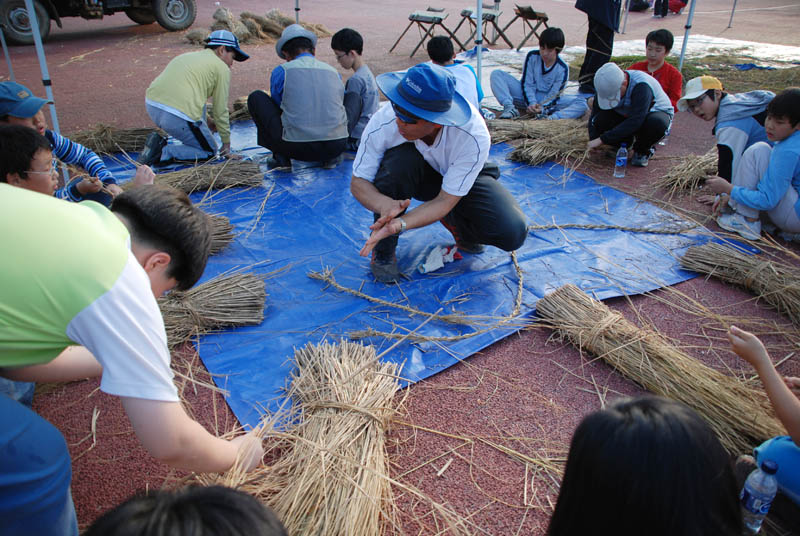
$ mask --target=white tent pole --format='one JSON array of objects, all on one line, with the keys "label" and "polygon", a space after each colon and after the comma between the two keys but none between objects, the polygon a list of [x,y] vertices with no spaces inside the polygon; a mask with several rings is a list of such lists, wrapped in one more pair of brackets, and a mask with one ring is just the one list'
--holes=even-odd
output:
[{"label": "white tent pole", "polygon": [[693,18],[697,0],[691,0],[690,7],[685,27],[685,32],[682,45],[678,70],[682,70],[684,60],[690,32],[692,25]]},{"label": "white tent pole", "polygon": [[296,23],[299,24],[300,22],[300,11],[299,0],[295,0],[295,7]]},{"label": "white tent pole", "polygon": [[[38,20],[34,6],[33,0],[25,0],[25,3],[39,63],[42,77],[42,82],[45,88],[47,100],[54,102],[54,98],[52,88],[52,83],[50,79],[42,43]],[[51,104],[50,109],[53,129],[56,133],[60,133],[55,104]]]},{"label": "white tent pole", "polygon": [[626,26],[627,26],[628,16],[630,9],[630,5],[632,0],[628,0],[626,3],[624,19],[623,25],[622,29],[621,34],[625,34]]},{"label": "white tent pole", "polygon": [[0,39],[7,64],[9,73],[9,77],[10,81],[15,81],[15,76],[13,70],[11,61],[6,41],[4,37],[4,28],[0,23]]},{"label": "white tent pole", "polygon": [[482,0],[477,0],[477,9],[476,32],[475,42],[477,54],[477,76],[479,82],[482,78],[482,29],[483,21]]},{"label": "white tent pole", "polygon": [[734,0],[733,6],[729,22],[728,28],[730,28],[732,27],[732,23],[734,16],[737,3],[737,0]]}]

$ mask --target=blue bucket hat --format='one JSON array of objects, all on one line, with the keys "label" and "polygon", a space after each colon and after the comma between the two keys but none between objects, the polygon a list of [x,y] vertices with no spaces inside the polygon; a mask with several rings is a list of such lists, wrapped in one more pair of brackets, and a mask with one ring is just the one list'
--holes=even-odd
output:
[{"label": "blue bucket hat", "polygon": [[214,30],[205,41],[207,46],[217,46],[221,45],[229,47],[234,50],[234,60],[241,62],[248,59],[250,56],[241,50],[238,39],[232,32],[225,30]]},{"label": "blue bucket hat", "polygon": [[470,105],[455,89],[455,79],[445,68],[424,62],[413,67],[404,73],[398,72],[385,73],[376,77],[377,84],[388,100],[418,117],[427,121],[445,126],[459,126],[464,124],[470,119],[471,113]]},{"label": "blue bucket hat", "polygon": [[34,96],[29,89],[15,82],[5,81],[0,84],[0,116],[11,116],[21,118],[32,118],[44,105],[53,102]]}]

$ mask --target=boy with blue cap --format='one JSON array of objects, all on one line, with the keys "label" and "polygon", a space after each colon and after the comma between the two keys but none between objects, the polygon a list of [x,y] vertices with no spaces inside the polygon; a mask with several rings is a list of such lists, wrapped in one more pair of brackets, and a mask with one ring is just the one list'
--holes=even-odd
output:
[{"label": "boy with blue cap", "polygon": [[[479,111],[456,92],[454,78],[442,67],[426,63],[411,68],[405,73],[385,73],[376,78],[378,86],[390,102],[382,106],[367,124],[354,163],[350,190],[359,202],[374,213],[375,223],[371,226],[372,232],[361,251],[362,257],[372,253],[371,270],[377,280],[386,283],[398,282],[401,276],[395,255],[399,235],[409,229],[420,228],[439,221],[453,234],[458,249],[467,253],[480,253],[486,243],[510,252],[519,248],[527,236],[526,218],[514,198],[497,180],[500,174],[496,164],[487,162],[491,142],[489,132]],[[422,204],[407,212],[411,197],[420,200]]]},{"label": "boy with blue cap", "polygon": [[344,103],[345,89],[338,72],[331,66],[314,58],[317,36],[296,23],[285,28],[276,45],[276,54],[287,62],[273,69],[270,78],[270,95],[258,89],[248,96],[248,109],[257,127],[257,143],[273,152],[267,162],[268,168],[287,167],[293,159],[295,168],[318,167],[334,168],[341,160],[341,153],[346,149],[348,136],[348,121]]},{"label": "boy with blue cap", "polygon": [[[155,124],[182,143],[167,146],[167,140],[154,131],[148,137],[138,162],[149,165],[175,160],[186,161],[206,160],[216,155],[218,147],[212,131],[218,131],[222,144],[219,153],[221,157],[231,158],[228,101],[232,65],[234,61],[241,62],[248,59],[249,55],[243,52],[235,35],[228,30],[215,30],[208,36],[204,50],[182,54],[171,60],[164,70],[150,85],[146,93],[146,110]],[[210,97],[214,100],[210,118],[206,114],[206,103]]]}]

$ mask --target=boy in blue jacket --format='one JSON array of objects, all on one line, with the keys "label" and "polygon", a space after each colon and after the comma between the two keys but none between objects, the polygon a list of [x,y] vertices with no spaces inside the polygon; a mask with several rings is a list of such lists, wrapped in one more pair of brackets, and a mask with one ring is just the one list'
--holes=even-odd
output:
[{"label": "boy in blue jacket", "polygon": [[720,197],[715,210],[728,206],[733,210],[720,213],[716,222],[724,229],[737,233],[746,239],[755,240],[760,239],[761,223],[758,216],[763,211],[778,228],[787,233],[796,234],[800,232],[800,88],[788,88],[769,102],[764,126],[767,139],[774,144],[774,148],[762,141],[754,143],[744,151],[732,176],[732,184],[720,177],[709,178],[706,182],[709,188]]}]

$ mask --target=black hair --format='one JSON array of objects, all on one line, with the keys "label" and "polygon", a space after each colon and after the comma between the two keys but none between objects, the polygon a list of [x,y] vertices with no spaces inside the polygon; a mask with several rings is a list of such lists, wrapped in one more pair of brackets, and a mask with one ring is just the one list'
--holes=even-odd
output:
[{"label": "black hair", "polygon": [[101,516],[89,528],[83,536],[288,536],[286,529],[271,510],[247,493],[222,486],[195,486],[176,491],[155,491],[136,495]]},{"label": "black hair", "polygon": [[331,40],[331,48],[335,50],[347,53],[354,50],[358,55],[362,55],[363,51],[363,38],[356,30],[349,28],[343,28],[334,34]]},{"label": "black hair", "polygon": [[773,98],[768,105],[767,110],[768,115],[779,118],[784,118],[788,120],[792,127],[796,126],[800,121],[800,88],[795,87],[791,87],[786,89]]},{"label": "black hair", "polygon": [[667,53],[671,52],[674,42],[674,36],[668,29],[658,29],[648,33],[646,37],[646,45],[652,42],[665,48]]},{"label": "black hair", "polygon": [[171,259],[167,272],[168,276],[177,280],[177,290],[186,290],[192,287],[201,276],[205,268],[211,245],[211,229],[209,219],[205,213],[193,205],[185,193],[174,188],[162,185],[143,185],[131,189],[117,196],[110,207],[112,211],[124,217],[129,228],[132,242],[143,244],[170,255]]},{"label": "black hair", "polygon": [[208,45],[208,44],[203,47],[207,49],[215,50],[221,47],[224,47],[226,52],[235,52],[236,48],[226,45]]},{"label": "black hair", "polygon": [[315,49],[314,45],[310,39],[305,37],[298,37],[291,39],[284,44],[282,48],[282,53],[287,57],[295,57],[304,51],[308,51],[313,54]]},{"label": "black hair", "polygon": [[53,151],[49,140],[32,128],[20,125],[10,125],[2,124],[0,128],[0,182],[7,182],[7,175],[16,173],[22,178],[27,178],[27,173],[36,154],[41,150]]},{"label": "black hair", "polygon": [[617,536],[675,536],[739,536],[743,530],[735,478],[729,456],[708,424],[686,405],[664,398],[646,396],[640,398],[618,400],[605,409],[592,413],[583,419],[573,436],[558,499],[547,532],[548,536],[570,536],[578,534],[613,534]]},{"label": "black hair", "polygon": [[565,47],[565,37],[563,32],[560,28],[554,27],[549,27],[542,32],[539,39],[539,48],[544,47],[550,49],[556,49],[559,53]]},{"label": "black hair", "polygon": [[451,39],[446,36],[435,36],[430,39],[427,44],[427,52],[431,60],[436,63],[441,64],[450,62],[453,58],[454,54],[454,48]]}]

